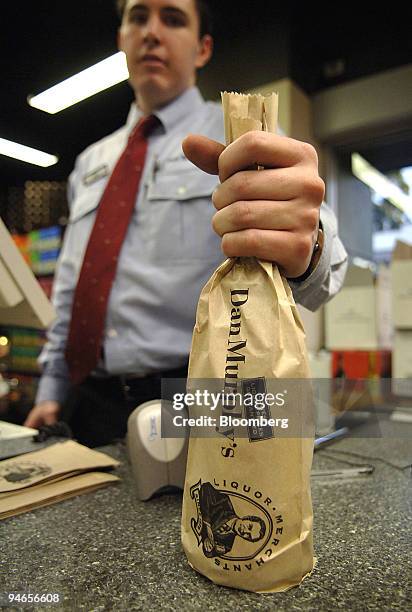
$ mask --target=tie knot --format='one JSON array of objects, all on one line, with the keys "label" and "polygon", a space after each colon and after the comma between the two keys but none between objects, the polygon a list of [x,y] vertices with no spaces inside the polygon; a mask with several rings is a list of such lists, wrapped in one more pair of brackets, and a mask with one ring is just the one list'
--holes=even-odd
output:
[{"label": "tie knot", "polygon": [[133,140],[140,137],[147,138],[157,125],[160,125],[160,120],[154,115],[150,115],[141,118],[135,127],[130,136],[130,140]]}]

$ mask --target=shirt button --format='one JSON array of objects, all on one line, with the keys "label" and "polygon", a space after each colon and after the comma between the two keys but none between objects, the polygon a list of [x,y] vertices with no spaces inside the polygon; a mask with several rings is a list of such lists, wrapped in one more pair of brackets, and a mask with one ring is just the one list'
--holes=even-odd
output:
[{"label": "shirt button", "polygon": [[108,330],[107,334],[109,338],[116,338],[118,335],[117,331],[113,328]]}]

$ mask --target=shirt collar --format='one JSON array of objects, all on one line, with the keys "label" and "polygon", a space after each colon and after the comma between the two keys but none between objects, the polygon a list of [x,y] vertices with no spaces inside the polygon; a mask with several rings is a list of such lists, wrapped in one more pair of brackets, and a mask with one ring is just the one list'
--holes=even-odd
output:
[{"label": "shirt collar", "polygon": [[[201,94],[198,88],[194,86],[184,91],[181,95],[165,106],[153,112],[161,122],[166,132],[171,130],[184,118],[188,116],[188,109],[192,112],[201,106],[204,102]],[[143,115],[143,113],[133,101],[129,112],[126,124],[129,133]]]}]

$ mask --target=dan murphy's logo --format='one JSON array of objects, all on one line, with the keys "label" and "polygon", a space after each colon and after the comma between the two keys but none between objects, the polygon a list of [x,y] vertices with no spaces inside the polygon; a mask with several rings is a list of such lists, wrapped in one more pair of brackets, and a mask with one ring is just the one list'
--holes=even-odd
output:
[{"label": "dan murphy's logo", "polygon": [[282,517],[269,497],[264,497],[263,493],[237,481],[217,483],[216,481],[202,483],[201,479],[190,488],[190,495],[194,502],[197,516],[191,519],[191,528],[204,555],[209,558],[214,558],[214,563],[226,570],[241,571],[257,568],[273,555],[275,547],[279,545],[284,526]]}]

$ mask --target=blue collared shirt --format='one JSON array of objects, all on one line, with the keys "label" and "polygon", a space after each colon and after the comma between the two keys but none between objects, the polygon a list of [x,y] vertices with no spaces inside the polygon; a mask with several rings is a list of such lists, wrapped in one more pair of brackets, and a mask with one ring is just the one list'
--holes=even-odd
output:
[{"label": "blue collared shirt", "polygon": [[[145,166],[136,199],[136,204],[119,257],[117,272],[108,303],[104,340],[104,361],[99,364],[98,373],[142,375],[178,367],[186,361],[189,353],[197,303],[201,289],[223,258],[219,238],[212,229],[211,222],[215,211],[211,203],[211,196],[218,183],[218,178],[200,171],[183,156],[181,141],[189,132],[202,134],[221,142],[225,141],[221,105],[203,100],[197,88],[193,87],[165,107],[155,112],[161,123],[149,137]],[[73,295],[98,205],[110,175],[127,142],[129,134],[142,114],[133,103],[125,126],[85,150],[77,159],[68,186],[70,216],[54,284],[53,300],[58,317],[48,332],[48,340],[40,356],[43,373],[35,401],[54,400],[63,402],[70,384],[64,354],[70,319]],[[334,214],[323,205],[321,215],[325,236],[325,244],[319,264],[310,277],[301,283],[290,283],[297,301],[314,310],[340,288],[345,270],[346,253],[337,236]],[[98,291],[97,279],[93,290]]]}]

